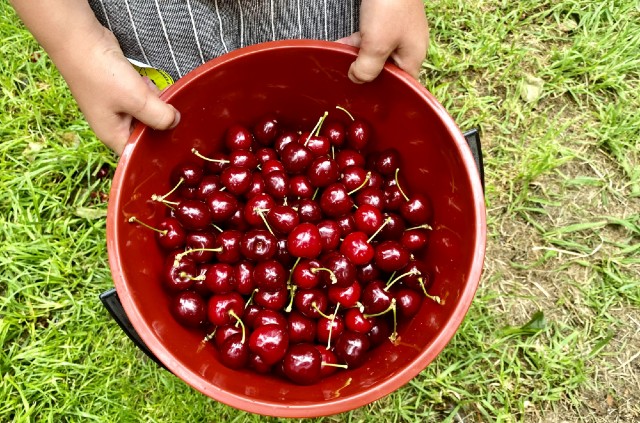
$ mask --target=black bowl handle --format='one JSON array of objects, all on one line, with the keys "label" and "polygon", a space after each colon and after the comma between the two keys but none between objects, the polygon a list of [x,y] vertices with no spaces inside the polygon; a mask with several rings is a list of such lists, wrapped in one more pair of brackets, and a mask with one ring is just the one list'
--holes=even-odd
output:
[{"label": "black bowl handle", "polygon": [[470,148],[478,169],[479,175],[483,190],[485,186],[484,169],[480,138],[478,130],[474,128],[468,131],[463,134]]},{"label": "black bowl handle", "polygon": [[166,368],[148,348],[142,340],[131,323],[124,310],[115,288],[113,288],[99,295],[100,300],[116,322],[137,347],[143,351],[146,355],[160,366],[166,369]]},{"label": "black bowl handle", "polygon": [[[133,342],[139,348],[151,359],[157,363],[160,367],[166,368],[148,348],[144,343],[132,325],[125,312],[115,289],[115,287],[101,294],[99,298],[103,304],[122,329]],[[463,134],[470,148],[476,163],[478,169],[479,175],[483,189],[484,189],[484,171],[481,146],[478,129],[471,129]]]}]

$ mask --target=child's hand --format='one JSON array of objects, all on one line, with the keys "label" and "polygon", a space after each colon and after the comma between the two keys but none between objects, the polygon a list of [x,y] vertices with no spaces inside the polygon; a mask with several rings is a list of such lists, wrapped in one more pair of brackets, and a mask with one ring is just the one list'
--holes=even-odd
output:
[{"label": "child's hand", "polygon": [[93,46],[82,59],[82,63],[73,65],[65,64],[58,65],[69,86],[72,93],[89,124],[99,139],[120,155],[131,132],[133,118],[155,129],[170,129],[177,125],[180,115],[178,111],[158,98],[159,90],[148,80],[141,77],[124,56],[115,38],[111,33],[105,30],[104,37]]},{"label": "child's hand", "polygon": [[358,58],[352,64],[349,70],[349,78],[356,83],[361,83],[371,81],[376,78],[381,71],[387,59],[391,58],[394,63],[414,77],[418,77],[420,67],[426,56],[429,40],[429,30],[424,8],[423,0],[362,0],[360,14],[360,31],[338,41],[347,44],[360,48]]}]

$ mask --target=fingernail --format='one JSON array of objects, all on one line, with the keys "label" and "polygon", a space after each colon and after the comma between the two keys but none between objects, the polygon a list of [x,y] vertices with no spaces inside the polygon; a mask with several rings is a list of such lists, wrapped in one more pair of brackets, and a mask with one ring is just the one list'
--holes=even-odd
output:
[{"label": "fingernail", "polygon": [[169,129],[171,129],[175,128],[178,124],[180,122],[181,116],[180,112],[176,109],[174,108],[175,111],[174,120]]}]

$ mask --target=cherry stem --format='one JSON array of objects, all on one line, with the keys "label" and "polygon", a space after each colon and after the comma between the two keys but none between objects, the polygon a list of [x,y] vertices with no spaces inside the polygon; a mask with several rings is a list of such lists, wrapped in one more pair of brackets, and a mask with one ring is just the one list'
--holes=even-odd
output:
[{"label": "cherry stem", "polygon": [[258,290],[257,288],[253,290],[250,296],[246,302],[245,303],[244,307],[245,309],[253,302],[253,298],[256,292],[258,292]]},{"label": "cherry stem", "polygon": [[417,279],[426,297],[429,298],[438,304],[442,305],[443,303],[440,297],[439,296],[435,296],[428,294],[425,287],[424,282],[422,277],[421,277]]},{"label": "cherry stem", "polygon": [[351,113],[346,109],[340,106],[336,106],[336,109],[338,109],[342,111],[347,114],[352,121],[355,121],[355,119]]},{"label": "cherry stem", "polygon": [[174,267],[178,266],[181,259],[185,256],[191,253],[196,252],[214,252],[218,253],[223,251],[223,250],[222,246],[218,248],[199,248],[187,250],[182,253],[177,254],[175,257],[174,263]]},{"label": "cherry stem", "polygon": [[288,282],[287,280],[287,285],[290,285],[294,269],[296,268],[299,263],[301,259],[301,257],[298,257],[295,262],[289,273]]},{"label": "cherry stem", "polygon": [[416,226],[405,229],[405,231],[420,229],[425,229],[430,230],[434,229],[430,226],[431,225],[425,224],[417,226]]},{"label": "cherry stem", "polygon": [[182,272],[178,275],[182,278],[185,278],[189,280],[198,281],[202,281],[206,279],[206,276],[204,275],[200,275],[196,277],[194,277],[185,272]]},{"label": "cherry stem", "polygon": [[317,311],[319,315],[329,320],[332,320],[332,316],[328,315],[327,315],[321,311],[317,305],[318,304],[314,301],[311,305],[313,309]]},{"label": "cherry stem", "polygon": [[330,279],[332,284],[336,284],[337,283],[337,279],[334,273],[334,272],[327,268],[317,267],[316,268],[312,268],[310,269],[313,274],[315,274],[319,271],[325,271],[329,273],[330,275]]},{"label": "cherry stem", "polygon": [[316,197],[320,189],[321,188],[316,188],[316,190],[314,192],[313,197],[312,195],[311,200],[315,200]]},{"label": "cherry stem", "polygon": [[335,367],[344,369],[348,369],[348,365],[346,364],[331,363],[325,362],[321,362],[321,367]]},{"label": "cherry stem", "polygon": [[334,311],[332,315],[331,316],[331,322],[332,322],[329,328],[329,333],[327,343],[327,347],[328,351],[331,347],[331,343],[333,326],[338,310],[340,306],[340,303],[337,303]]},{"label": "cherry stem", "polygon": [[274,232],[273,231],[268,223],[264,213],[269,211],[269,209],[265,209],[257,207],[254,207],[254,212],[255,212],[260,216],[268,230],[271,234],[275,236]]},{"label": "cherry stem", "polygon": [[396,185],[402,196],[404,197],[405,201],[409,201],[409,199],[407,195],[404,192],[401,186],[400,186],[398,178],[399,168],[396,168],[395,173],[395,179]]},{"label": "cherry stem", "polygon": [[383,315],[392,310],[393,310],[395,315],[396,303],[396,302],[395,298],[392,298],[389,307],[385,310],[381,312],[373,314],[365,314],[362,316],[366,318],[377,317]]},{"label": "cherry stem", "polygon": [[289,285],[290,295],[290,299],[289,303],[285,309],[283,310],[287,313],[290,313],[292,310],[295,294],[297,290],[297,285]]},{"label": "cherry stem", "polygon": [[212,224],[213,227],[220,232],[223,232],[223,229],[218,226],[214,224]]},{"label": "cherry stem", "polygon": [[397,311],[395,305],[395,297],[392,301],[393,306],[392,310],[393,314],[393,331],[389,337],[390,341],[395,343],[398,334],[397,333]]},{"label": "cherry stem", "polygon": [[391,217],[387,217],[381,226],[367,239],[367,243],[370,243],[379,233],[384,227],[385,226],[391,221]]},{"label": "cherry stem", "polygon": [[306,140],[305,141],[304,146],[306,147],[310,139],[314,134],[314,132],[316,136],[318,135],[322,124],[326,118],[329,112],[325,111],[323,115],[318,121],[317,123],[309,134]]},{"label": "cherry stem", "polygon": [[167,202],[165,199],[178,189],[179,186],[183,183],[184,179],[181,177],[178,182],[170,191],[163,195],[161,196],[156,195],[158,194],[153,194],[150,198],[154,201],[162,202],[166,204],[172,204],[177,205],[177,203],[175,203]]},{"label": "cherry stem", "polygon": [[356,188],[349,192],[348,191],[348,195],[351,195],[358,191],[367,185],[371,176],[371,171],[368,171],[363,182]]},{"label": "cherry stem", "polygon": [[212,159],[203,155],[196,150],[198,149],[192,148],[191,152],[198,157],[206,161],[226,164],[231,162],[229,160],[219,159]]},{"label": "cherry stem", "polygon": [[202,342],[206,342],[209,341],[214,338],[216,332],[218,327],[216,327],[211,333],[206,335],[203,339]]},{"label": "cherry stem", "polygon": [[420,274],[420,272],[419,271],[414,269],[408,272],[402,274],[392,280],[385,286],[384,290],[388,292],[389,288],[399,280],[406,276]]},{"label": "cherry stem", "polygon": [[242,329],[242,334],[241,343],[243,344],[245,343],[246,335],[246,331],[245,326],[241,318],[236,314],[234,310],[229,310],[228,314],[235,318],[237,322],[236,323],[236,327],[239,323]]},{"label": "cherry stem", "polygon": [[158,229],[151,226],[141,221],[134,216],[133,216],[128,219],[129,224],[130,223],[137,223],[143,226],[144,227],[154,231],[162,235],[166,235],[169,231],[167,229],[163,230]]}]

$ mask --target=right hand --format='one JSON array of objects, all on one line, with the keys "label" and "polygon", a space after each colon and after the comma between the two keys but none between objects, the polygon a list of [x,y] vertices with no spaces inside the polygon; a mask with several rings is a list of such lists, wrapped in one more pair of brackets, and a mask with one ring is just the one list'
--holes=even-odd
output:
[{"label": "right hand", "polygon": [[[180,119],[180,114],[175,108],[159,99],[159,90],[147,79],[143,79],[124,56],[116,39],[110,31],[105,29],[102,33],[83,54],[76,54],[64,63],[56,63],[90,126],[100,140],[118,154],[121,154],[132,131],[132,127],[135,119],[155,129],[163,130],[175,127]],[[72,56],[67,52],[67,57]]]}]

